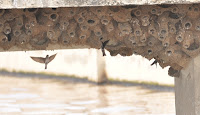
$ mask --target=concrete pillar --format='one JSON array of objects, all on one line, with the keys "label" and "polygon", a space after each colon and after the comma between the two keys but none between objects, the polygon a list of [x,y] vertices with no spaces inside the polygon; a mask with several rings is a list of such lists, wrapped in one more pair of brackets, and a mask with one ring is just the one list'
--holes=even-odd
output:
[{"label": "concrete pillar", "polygon": [[101,50],[97,50],[97,56],[96,60],[97,66],[97,75],[98,79],[97,77],[97,83],[103,83],[107,81],[107,76],[105,68],[105,58],[106,57],[102,56],[102,54]]},{"label": "concrete pillar", "polygon": [[192,59],[188,67],[182,70],[181,71],[180,77],[176,78],[175,79],[175,99],[176,111],[176,115],[200,115],[200,55],[193,59]]},{"label": "concrete pillar", "polygon": [[89,65],[86,67],[90,68],[88,72],[89,72],[88,79],[95,82],[100,84],[105,82],[107,81],[107,77],[105,65],[105,58],[106,57],[102,56],[102,54],[101,50],[90,50],[89,57],[90,62],[86,65]]}]

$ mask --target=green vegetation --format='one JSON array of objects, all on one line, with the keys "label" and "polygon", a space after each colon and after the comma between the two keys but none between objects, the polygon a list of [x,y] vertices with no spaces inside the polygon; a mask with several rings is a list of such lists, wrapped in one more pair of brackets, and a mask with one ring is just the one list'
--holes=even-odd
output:
[{"label": "green vegetation", "polygon": [[159,86],[170,87],[174,87],[174,85],[166,84],[160,84],[157,82],[147,81],[143,81],[133,80],[135,81],[125,80],[115,79],[109,78],[108,80],[112,82],[120,82],[134,84],[142,84],[146,85]]},{"label": "green vegetation", "polygon": [[87,77],[80,77],[73,75],[62,74],[58,73],[58,74],[50,72],[34,72],[26,71],[18,70],[14,70],[10,71],[4,68],[2,69],[0,69],[0,72],[10,72],[15,73],[28,74],[32,74],[30,75],[36,74],[50,76],[54,77],[52,76],[57,77],[61,77],[76,78],[83,79],[87,79]]},{"label": "green vegetation", "polygon": [[[89,81],[87,77],[85,76],[86,77],[81,77],[73,75],[62,74],[58,73],[58,74],[50,72],[38,72],[22,71],[18,71],[16,70],[10,71],[6,69],[0,69],[0,72],[7,72],[16,73],[23,74],[32,75],[36,75],[36,74],[48,76],[55,77],[64,77],[71,78],[82,79],[87,80]],[[143,85],[156,86],[171,87],[171,88],[175,86],[174,85],[164,84],[160,84],[156,82],[148,81],[140,81],[134,80],[135,81],[125,80],[116,79],[108,78],[108,83],[116,84],[114,83],[133,84]]]}]

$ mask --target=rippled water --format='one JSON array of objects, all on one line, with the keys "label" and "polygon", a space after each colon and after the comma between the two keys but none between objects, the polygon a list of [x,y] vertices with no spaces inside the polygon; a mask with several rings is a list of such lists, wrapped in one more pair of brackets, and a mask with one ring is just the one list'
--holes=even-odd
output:
[{"label": "rippled water", "polygon": [[18,115],[175,115],[175,104],[174,93],[172,89],[168,88],[147,86],[141,85],[136,85],[118,84],[120,83],[101,85],[99,86],[93,83],[81,81],[71,80],[45,79],[40,79],[36,77],[10,77],[0,76],[0,115],[5,115],[9,114]]}]

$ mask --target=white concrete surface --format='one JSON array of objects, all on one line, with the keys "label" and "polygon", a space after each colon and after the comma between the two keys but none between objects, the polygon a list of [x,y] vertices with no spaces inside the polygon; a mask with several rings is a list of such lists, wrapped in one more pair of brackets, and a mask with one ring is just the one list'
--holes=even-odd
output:
[{"label": "white concrete surface", "polygon": [[[93,49],[87,50],[89,49],[74,49],[72,50],[66,50],[44,51],[40,51],[18,52],[1,52],[0,55],[1,55],[0,60],[0,68],[5,68],[11,71],[13,70],[17,70],[17,71],[21,70],[25,71],[42,72],[50,72],[54,73],[63,74],[73,75],[81,77],[87,77],[92,80],[95,80],[97,76],[98,72],[97,71],[97,50]],[[156,82],[162,84],[173,84],[174,82],[173,78],[169,76],[168,75],[168,68],[163,69],[158,66],[159,67],[154,66],[150,66],[150,65],[153,61],[154,60],[149,61],[145,59],[140,56],[135,56],[135,55],[127,57],[123,57],[118,55],[114,57],[111,57],[107,51],[106,52],[107,56],[102,58],[105,58],[105,67],[106,73],[108,77],[109,78],[121,80],[132,80],[143,81]],[[30,57],[31,56],[41,56],[45,57],[47,53],[48,54],[55,54],[53,53],[58,53],[54,60],[48,65],[48,69],[46,70],[44,69],[44,65],[41,64],[33,61]]]},{"label": "white concrete surface", "polygon": [[86,6],[102,6],[119,5],[139,5],[144,5],[150,4],[148,5],[155,4],[180,4],[195,3],[199,3],[200,1],[200,0],[0,0],[0,7],[1,9],[14,8],[36,8],[55,7],[69,7]]}]

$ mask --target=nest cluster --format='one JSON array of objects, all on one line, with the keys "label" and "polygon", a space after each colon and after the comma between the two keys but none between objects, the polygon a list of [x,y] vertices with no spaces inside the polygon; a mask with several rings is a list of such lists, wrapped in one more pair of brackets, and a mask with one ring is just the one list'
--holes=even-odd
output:
[{"label": "nest cluster", "polygon": [[188,65],[190,60],[199,54],[200,50],[200,4],[193,4],[191,5],[163,5],[141,6],[117,6],[97,7],[65,8],[23,9],[0,10],[0,47],[6,50],[8,50],[13,47],[19,47],[25,50],[45,50],[49,45],[58,44],[61,46],[65,46],[86,45],[92,48],[98,49],[102,47],[102,43],[109,40],[105,47],[109,51],[112,56],[119,54],[123,56],[129,56],[133,54],[140,55],[150,60],[154,58],[159,64],[162,67],[170,66],[172,73],[175,73]]}]

